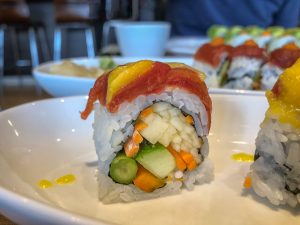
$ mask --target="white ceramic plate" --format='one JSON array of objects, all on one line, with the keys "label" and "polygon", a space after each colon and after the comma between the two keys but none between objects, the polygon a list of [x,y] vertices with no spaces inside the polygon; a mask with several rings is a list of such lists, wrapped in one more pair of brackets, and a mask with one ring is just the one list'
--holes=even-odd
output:
[{"label": "white ceramic plate", "polygon": [[[75,77],[67,76],[59,74],[50,74],[49,69],[52,65],[60,63],[61,61],[56,62],[50,62],[44,63],[36,67],[33,71],[33,75],[37,82],[46,92],[52,96],[56,97],[71,96],[80,95],[84,95],[88,94],[90,89],[94,85],[95,79],[91,78]],[[191,66],[193,61],[191,57],[170,57],[156,58],[146,57],[148,59],[156,61],[167,62],[181,62]],[[98,67],[101,57],[97,58],[79,58],[69,59],[74,63],[88,67]],[[141,60],[146,58],[144,56],[143,58],[131,57],[112,57],[114,61],[117,65],[125,64],[126,63]]]},{"label": "white ceramic plate", "polygon": [[[92,139],[92,114],[87,121],[80,120],[79,113],[84,107],[87,97],[73,97],[40,101],[19,106],[0,113],[0,212],[12,220],[20,224],[120,224],[124,225],[165,224],[206,224],[210,225],[231,224],[271,224],[299,224],[299,209],[277,208],[270,205],[267,201],[256,196],[250,191],[245,191],[242,186],[243,180],[249,169],[249,163],[232,161],[231,155],[240,151],[250,153],[254,152],[254,141],[267,106],[266,100],[263,96],[231,95],[225,95],[213,94],[213,117],[212,127],[209,138],[210,146],[210,157],[215,166],[215,180],[209,184],[198,186],[192,191],[184,191],[178,195],[127,204],[121,204],[104,205],[97,201],[96,162],[96,156]],[[53,181],[57,178],[68,173],[74,174],[77,179],[75,183],[67,185],[57,185],[48,189],[42,189],[37,186],[37,182],[41,179],[47,179]]]},{"label": "white ceramic plate", "polygon": [[210,41],[210,40],[208,37],[204,36],[200,36],[198,37],[175,37],[171,39],[168,41],[166,49],[168,53],[174,54],[177,55],[188,55],[193,56],[196,52],[199,47],[206,43]]}]

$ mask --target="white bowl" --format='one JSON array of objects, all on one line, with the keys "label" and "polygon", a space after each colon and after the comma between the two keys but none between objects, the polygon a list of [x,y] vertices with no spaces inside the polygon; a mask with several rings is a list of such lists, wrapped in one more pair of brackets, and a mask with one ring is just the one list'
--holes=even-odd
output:
[{"label": "white bowl", "polygon": [[193,57],[198,49],[203,45],[209,42],[211,40],[206,36],[182,36],[184,37],[179,36],[178,37],[174,37],[169,40],[166,48],[167,52],[176,55],[189,55]]},{"label": "white bowl", "polygon": [[165,55],[166,45],[170,35],[170,31],[171,25],[167,22],[142,22],[120,22],[114,23],[117,39],[122,55],[127,57],[138,56],[158,57]]}]

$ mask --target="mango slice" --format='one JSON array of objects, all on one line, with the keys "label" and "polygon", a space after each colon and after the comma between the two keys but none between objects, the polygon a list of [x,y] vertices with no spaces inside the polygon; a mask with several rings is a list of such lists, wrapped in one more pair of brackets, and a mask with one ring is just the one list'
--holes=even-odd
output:
[{"label": "mango slice", "polygon": [[143,75],[151,69],[153,65],[153,62],[149,60],[142,60],[135,63],[131,63],[121,66],[120,66],[115,69],[109,74],[108,83],[108,87],[107,91],[106,102],[109,103],[115,94],[121,89],[138,78],[139,77]]}]

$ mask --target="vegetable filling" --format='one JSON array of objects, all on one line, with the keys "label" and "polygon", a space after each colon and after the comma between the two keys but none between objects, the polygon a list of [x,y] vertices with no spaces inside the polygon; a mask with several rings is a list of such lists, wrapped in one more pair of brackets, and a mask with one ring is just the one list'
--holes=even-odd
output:
[{"label": "vegetable filling", "polygon": [[135,121],[133,134],[125,141],[123,149],[116,155],[111,164],[109,174],[113,181],[123,184],[133,184],[145,192],[151,192],[158,188],[163,187],[167,182],[175,180],[184,181],[184,172],[194,170],[202,161],[202,156],[199,151],[202,145],[202,139],[197,135],[192,116],[183,114],[179,109],[168,103],[163,102],[159,102],[143,110]]}]

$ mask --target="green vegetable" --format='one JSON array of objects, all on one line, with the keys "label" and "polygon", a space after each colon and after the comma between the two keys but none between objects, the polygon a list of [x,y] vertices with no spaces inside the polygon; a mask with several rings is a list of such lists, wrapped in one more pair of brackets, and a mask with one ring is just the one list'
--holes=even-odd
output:
[{"label": "green vegetable", "polygon": [[229,66],[230,62],[229,64],[229,60],[226,60],[221,67],[219,71],[219,75],[218,73],[219,79],[219,86],[221,87],[225,85],[227,81],[227,73]]},{"label": "green vegetable", "polygon": [[259,36],[263,31],[263,29],[257,26],[249,26],[245,28],[246,33],[247,33],[252,36]]},{"label": "green vegetable", "polygon": [[228,29],[224,26],[220,25],[214,25],[212,26],[208,29],[207,34],[211,39],[213,39],[217,37],[224,37]]},{"label": "green vegetable", "polygon": [[282,36],[285,32],[285,29],[283,27],[277,26],[271,26],[267,28],[267,31],[271,32],[271,35],[274,37],[278,37]]},{"label": "green vegetable", "polygon": [[243,28],[240,26],[234,26],[230,27],[224,38],[226,42],[227,42],[231,39],[239,35],[243,32]]},{"label": "green vegetable", "polygon": [[286,30],[286,34],[289,34],[297,38],[298,40],[300,37],[300,29],[298,28],[291,28]]},{"label": "green vegetable", "polygon": [[100,68],[104,70],[107,70],[115,68],[117,65],[113,60],[111,57],[102,57],[100,61]]},{"label": "green vegetable", "polygon": [[252,88],[255,90],[260,90],[261,88],[261,79],[262,77],[260,72],[257,72],[253,79]]},{"label": "green vegetable", "polygon": [[176,165],[175,160],[171,153],[162,145],[158,143],[154,145],[142,145],[141,148],[136,157],[136,161],[139,163],[147,170],[157,177],[162,179],[166,177],[171,172],[175,169]]},{"label": "green vegetable", "polygon": [[132,183],[132,182],[136,176],[138,168],[137,164],[135,160],[126,156],[126,155],[122,153],[123,154],[118,154],[112,162],[110,166],[109,174],[114,181],[118,183],[124,184],[128,184]]}]

